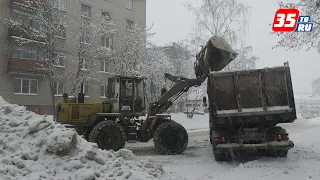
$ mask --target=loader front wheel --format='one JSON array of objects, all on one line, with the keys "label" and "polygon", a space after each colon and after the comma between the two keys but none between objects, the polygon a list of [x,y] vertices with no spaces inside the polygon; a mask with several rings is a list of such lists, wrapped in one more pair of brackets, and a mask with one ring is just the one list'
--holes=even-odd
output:
[{"label": "loader front wheel", "polygon": [[107,150],[112,150],[117,151],[125,146],[126,138],[125,130],[124,129],[119,123],[111,121],[102,121],[95,125],[91,131],[89,135],[89,141],[95,143],[97,143],[99,148]]},{"label": "loader front wheel", "polygon": [[181,154],[186,148],[188,144],[188,134],[185,128],[180,124],[174,121],[170,121],[162,124],[157,128],[154,134],[153,138],[154,144],[156,148],[161,154],[172,155]]}]

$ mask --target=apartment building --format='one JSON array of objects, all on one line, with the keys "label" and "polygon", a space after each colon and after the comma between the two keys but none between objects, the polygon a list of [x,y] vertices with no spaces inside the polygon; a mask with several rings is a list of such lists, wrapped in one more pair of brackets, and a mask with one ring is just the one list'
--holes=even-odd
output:
[{"label": "apartment building", "polygon": [[320,78],[315,79],[317,80],[312,81],[311,85],[312,83],[312,93],[315,94],[320,95]]},{"label": "apartment building", "polygon": [[[51,103],[51,99],[48,81],[41,70],[35,70],[35,66],[41,65],[41,55],[37,54],[37,46],[43,41],[40,39],[32,39],[31,43],[15,46],[13,44],[14,40],[18,38],[29,38],[25,34],[7,26],[1,20],[0,33],[0,95],[7,101],[14,104],[24,105],[29,109],[40,114],[52,114]],[[76,58],[77,54],[70,52],[77,47],[79,42],[73,40],[68,36],[78,30],[79,24],[78,17],[85,13],[88,21],[98,22],[101,16],[110,16],[118,28],[129,28],[135,23],[142,27],[146,27],[146,0],[55,0],[55,7],[62,10],[66,13],[67,21],[68,26],[62,29],[59,39],[59,49],[52,55],[59,57],[56,64],[60,71],[75,71],[75,67],[68,62]],[[35,28],[38,25],[27,18],[33,14],[22,7],[26,0],[0,0],[0,18],[3,20],[14,16],[22,26],[31,26]],[[105,95],[105,88],[107,84],[93,81],[94,82],[86,82],[84,89],[87,101],[96,102],[102,101]],[[113,69],[107,61],[103,63],[92,67],[84,67],[85,70],[94,71],[99,73],[99,78],[105,79],[109,76],[107,72]],[[66,80],[62,80],[54,83],[55,87],[55,98],[57,103],[62,100],[62,95],[65,89],[70,89],[72,82]],[[101,39],[100,45],[112,46],[112,39]]]}]

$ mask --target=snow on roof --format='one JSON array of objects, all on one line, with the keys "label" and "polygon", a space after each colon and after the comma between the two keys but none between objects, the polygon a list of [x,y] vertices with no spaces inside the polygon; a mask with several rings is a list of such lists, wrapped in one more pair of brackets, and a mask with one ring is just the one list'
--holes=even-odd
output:
[{"label": "snow on roof", "polygon": [[320,77],[316,79],[311,82],[312,84],[316,83],[320,81]]},{"label": "snow on roof", "polygon": [[88,142],[77,134],[74,129],[68,129],[62,125],[50,120],[45,116],[41,116],[27,110],[22,106],[14,105],[7,103],[0,95],[0,127],[1,131],[0,136],[1,143],[0,144],[0,179],[24,179],[28,180],[41,179],[63,179],[67,178],[71,180],[88,179],[106,179],[110,178],[129,179],[157,179],[164,175],[161,166],[155,166],[149,162],[139,161],[135,155],[133,155],[131,151],[123,149],[116,152],[103,150],[99,149],[96,144]]},{"label": "snow on roof", "polygon": [[295,95],[294,96],[296,101],[300,100],[315,101],[320,101],[320,95],[308,94],[310,95],[297,94]]}]

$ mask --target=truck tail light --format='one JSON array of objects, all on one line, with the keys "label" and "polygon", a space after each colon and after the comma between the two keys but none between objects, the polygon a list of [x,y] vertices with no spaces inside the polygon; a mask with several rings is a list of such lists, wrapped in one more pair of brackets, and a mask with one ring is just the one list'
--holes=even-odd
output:
[{"label": "truck tail light", "polygon": [[281,134],[283,135],[278,135],[276,139],[278,141],[285,140],[289,140],[289,138],[288,134]]},{"label": "truck tail light", "polygon": [[282,140],[282,136],[280,135],[277,136],[277,141],[281,141]]},{"label": "truck tail light", "polygon": [[215,142],[220,143],[225,141],[225,138],[223,137],[215,137],[214,140],[215,138]]}]

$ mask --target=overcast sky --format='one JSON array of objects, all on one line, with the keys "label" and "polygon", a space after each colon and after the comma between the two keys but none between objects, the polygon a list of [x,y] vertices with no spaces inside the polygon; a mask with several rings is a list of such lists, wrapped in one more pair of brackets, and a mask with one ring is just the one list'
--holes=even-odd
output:
[{"label": "overcast sky", "polygon": [[[302,51],[297,52],[287,51],[283,49],[270,49],[277,42],[277,37],[270,35],[271,30],[271,26],[269,26],[273,20],[274,14],[278,8],[277,0],[260,1],[262,0],[246,0],[246,2],[250,7],[250,15],[248,33],[246,40],[247,45],[253,46],[253,54],[258,56],[260,59],[257,63],[258,68],[277,66],[281,65],[288,60],[291,70],[294,89],[295,92],[311,92],[311,82],[320,76],[320,62],[319,55],[315,50],[306,52]],[[153,37],[152,41],[158,45],[166,45],[176,41],[186,39],[191,32],[194,25],[194,17],[184,5],[187,1],[198,6],[200,0],[147,0],[147,23],[148,27],[154,24],[153,31],[157,34]]]}]

